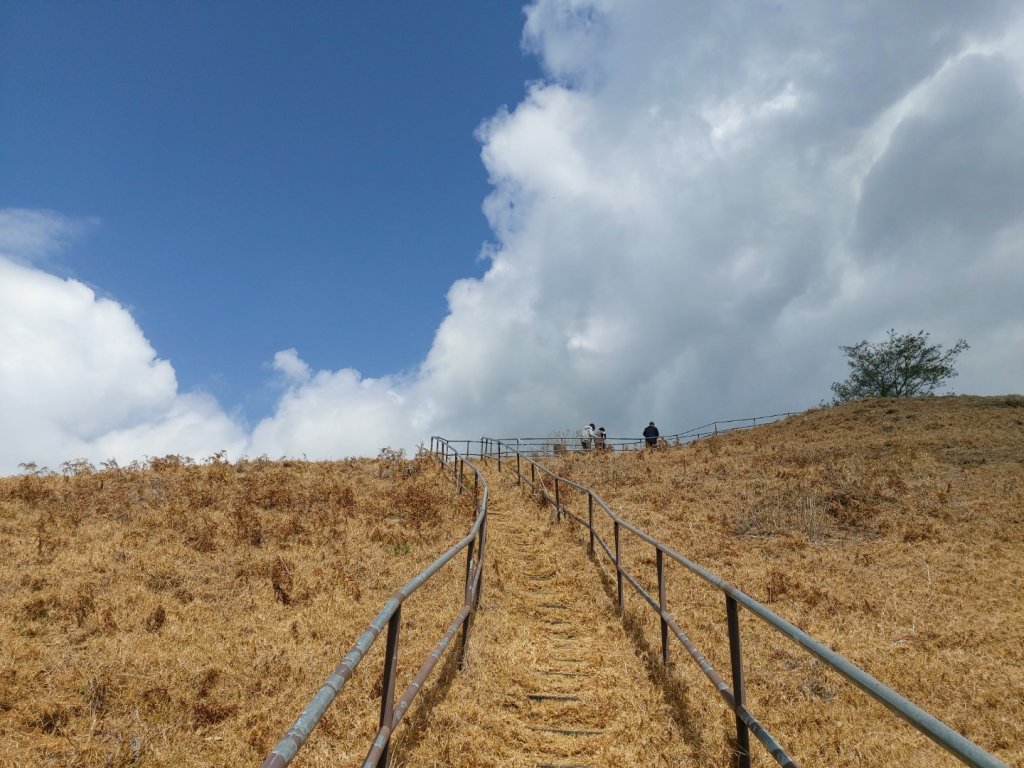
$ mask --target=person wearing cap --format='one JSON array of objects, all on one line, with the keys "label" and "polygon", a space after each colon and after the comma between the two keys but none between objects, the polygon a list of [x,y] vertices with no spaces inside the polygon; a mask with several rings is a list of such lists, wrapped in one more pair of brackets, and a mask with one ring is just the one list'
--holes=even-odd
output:
[{"label": "person wearing cap", "polygon": [[659,435],[659,431],[652,420],[642,433],[648,447],[655,447],[657,444]]},{"label": "person wearing cap", "polygon": [[607,434],[605,428],[601,425],[595,434],[595,447],[599,450],[603,450],[607,447],[606,442]]},{"label": "person wearing cap", "polygon": [[580,430],[580,437],[581,445],[583,450],[590,450],[595,433],[595,427],[594,423],[590,423]]}]

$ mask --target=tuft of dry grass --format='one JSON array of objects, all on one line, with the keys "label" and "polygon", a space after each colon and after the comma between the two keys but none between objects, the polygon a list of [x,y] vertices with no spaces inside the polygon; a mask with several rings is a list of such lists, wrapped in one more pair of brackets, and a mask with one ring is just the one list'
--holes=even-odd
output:
[{"label": "tuft of dry grass", "polygon": [[[815,410],[768,425],[663,450],[620,454],[571,454],[551,461],[553,470],[594,488],[620,515],[746,592],[1009,764],[1024,764],[1024,650],[1019,642],[1024,613],[1024,421],[1015,396],[867,400]],[[752,708],[802,765],[895,764],[917,766],[960,763],[754,617],[742,616],[748,695]],[[668,570],[668,606],[728,681],[729,660],[723,597],[675,563]],[[677,644],[673,679],[703,703],[692,709],[693,724],[707,744],[721,739],[723,724],[716,694]],[[624,560],[648,590],[656,589],[654,553],[632,538],[623,541]],[[627,600],[627,623],[642,629],[637,636],[658,645],[657,621],[637,597]],[[600,531],[611,542],[610,525]]]},{"label": "tuft of dry grass", "polygon": [[[230,465],[219,456],[199,465],[177,456],[160,457],[133,468],[72,462],[55,475],[30,467],[22,476],[0,479],[0,637],[0,764],[24,766],[213,766],[260,763],[390,595],[469,530],[473,517],[472,493],[453,497],[451,476],[425,456],[410,460],[395,451],[382,459],[317,462],[252,460]],[[303,751],[303,766],[350,764],[362,758],[375,730],[380,701],[373,694],[383,651],[375,647]],[[406,604],[399,686],[404,686],[462,604],[462,567],[450,567]]]}]

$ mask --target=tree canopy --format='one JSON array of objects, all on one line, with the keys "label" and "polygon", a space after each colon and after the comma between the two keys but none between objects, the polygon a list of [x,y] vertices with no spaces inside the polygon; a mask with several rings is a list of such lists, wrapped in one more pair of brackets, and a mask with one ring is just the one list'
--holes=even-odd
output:
[{"label": "tree canopy", "polygon": [[853,345],[839,347],[847,356],[851,372],[845,381],[832,383],[831,388],[835,395],[833,402],[837,404],[864,397],[912,397],[931,394],[944,383],[958,374],[953,365],[957,356],[970,345],[962,338],[951,348],[943,353],[942,344],[928,344],[929,334],[923,330],[916,333],[896,334],[895,329],[889,329],[887,340],[877,343],[871,343],[865,340]]}]

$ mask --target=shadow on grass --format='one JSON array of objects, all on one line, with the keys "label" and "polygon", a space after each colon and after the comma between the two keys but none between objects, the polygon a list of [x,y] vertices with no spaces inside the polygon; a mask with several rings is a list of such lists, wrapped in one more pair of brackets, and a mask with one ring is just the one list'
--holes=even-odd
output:
[{"label": "shadow on grass", "polygon": [[[624,631],[638,652],[651,683],[661,690],[670,709],[672,718],[690,749],[694,761],[699,764],[709,752],[707,743],[702,733],[703,720],[690,704],[692,686],[672,672],[675,662],[671,662],[667,668],[661,664],[660,639],[655,647],[644,632],[643,621],[628,609],[621,617]],[[601,555],[599,549],[596,556],[585,552],[587,545],[587,533],[585,528],[574,526],[573,535],[578,541],[597,572],[603,589],[609,600],[609,610],[617,612],[617,586],[614,576],[597,557]],[[732,762],[736,762],[734,741],[726,737],[730,752],[734,755]],[[713,691],[709,688],[705,694],[712,695]],[[697,691],[698,696],[705,692]]]},{"label": "shadow on grass", "polygon": [[[392,741],[391,756],[390,763],[394,765],[400,764],[399,757],[404,753],[413,751],[422,739],[434,708],[445,699],[458,672],[458,645],[461,641],[461,634],[457,634],[446,652],[447,657],[444,663],[431,677],[433,681],[422,688],[409,713],[399,725],[399,732]],[[472,632],[469,639],[472,643]]]}]

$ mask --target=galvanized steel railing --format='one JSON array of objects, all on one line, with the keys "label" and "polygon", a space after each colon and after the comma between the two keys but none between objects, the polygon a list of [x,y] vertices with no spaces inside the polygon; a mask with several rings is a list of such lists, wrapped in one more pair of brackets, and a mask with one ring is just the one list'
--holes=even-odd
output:
[{"label": "galvanized steel railing", "polygon": [[[366,768],[387,764],[391,737],[410,705],[461,626],[462,634],[458,654],[458,664],[463,665],[473,619],[478,606],[482,587],[484,557],[487,546],[487,515],[488,487],[480,472],[442,438],[431,438],[431,452],[445,465],[451,466],[455,493],[468,491],[466,469],[472,474],[477,513],[474,524],[468,534],[391,597],[300,715],[293,725],[262,763],[260,768],[282,768],[290,764],[376,639],[387,629],[379,728],[362,765]],[[464,599],[461,609],[434,648],[422,663],[415,677],[396,702],[394,695],[398,656],[399,630],[402,619],[402,605],[425,583],[463,550],[467,551]]]},{"label": "galvanized steel railing", "polygon": [[[741,419],[721,420],[695,427],[679,433],[659,436],[659,440],[669,445],[680,445],[697,439],[739,430],[743,430],[773,422],[795,414],[794,412],[782,413]],[[506,446],[516,446],[522,453],[537,456],[553,455],[561,452],[586,450],[583,446],[584,439],[577,435],[563,436],[499,438],[492,438],[492,440],[499,440]],[[644,438],[608,436],[605,440],[603,446],[597,444],[592,437],[589,441],[591,447],[597,449],[602,447],[608,450],[625,451],[642,449],[646,443]],[[470,453],[469,443],[476,441],[457,441],[466,444],[466,454]]]},{"label": "galvanized steel railing", "polygon": [[[618,610],[623,610],[623,581],[627,582],[660,618],[661,660],[665,666],[669,662],[669,629],[697,663],[736,716],[736,742],[742,768],[750,767],[749,732],[755,736],[781,766],[797,765],[746,706],[744,687],[739,606],[747,609],[779,633],[791,640],[968,765],[990,768],[1006,768],[1005,764],[870,675],[736,588],[619,517],[592,489],[559,476],[519,450],[514,442],[481,438],[480,456],[497,457],[499,473],[503,463],[523,482],[553,505],[558,521],[564,515],[589,531],[589,554],[598,558],[597,544],[615,572]],[[725,594],[732,680],[731,688],[689,638],[667,608],[665,565],[666,556]],[[620,538],[623,530],[654,548],[658,595],[649,594],[622,563]],[[562,488],[573,488],[587,496],[586,517],[570,510],[563,499]],[[610,547],[594,527],[595,508],[612,522],[614,541]],[[553,498],[549,493],[545,478],[553,484]]]}]

